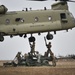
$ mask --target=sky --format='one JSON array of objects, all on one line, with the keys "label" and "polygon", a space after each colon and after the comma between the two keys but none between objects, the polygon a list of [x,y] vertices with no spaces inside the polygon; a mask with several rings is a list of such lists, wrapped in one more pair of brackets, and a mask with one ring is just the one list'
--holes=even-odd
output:
[{"label": "sky", "polygon": [[[28,38],[30,37],[30,33],[29,35],[28,33],[27,38],[20,37],[18,36],[14,36],[12,39],[8,36],[3,37],[6,39],[2,42],[0,42],[0,60],[9,60],[14,59],[15,55],[16,57],[17,52],[22,52],[22,54],[27,53],[30,51],[30,47],[29,45]],[[52,33],[54,37],[52,41],[51,39],[52,46],[51,50],[54,52],[55,56],[62,55],[64,56],[70,54],[75,54],[75,28],[72,28],[74,29],[67,31],[69,32],[63,31],[57,31],[56,35],[52,32],[50,33]],[[51,0],[42,2],[33,1],[17,0],[0,0],[0,5],[2,4],[6,6],[8,9],[8,11],[20,11],[25,8],[29,8],[32,7],[32,10],[43,9],[45,7],[47,7],[47,9],[51,9],[51,4],[56,2]],[[48,35],[47,34],[47,31],[46,33],[41,33],[41,34],[39,37],[38,34],[33,34],[33,35],[36,39],[36,43],[35,50],[40,52],[40,54],[44,54],[44,53],[47,49],[45,45],[44,36]],[[75,12],[74,7],[75,9],[75,4],[73,3],[68,3],[69,7],[69,10],[73,15],[75,18]],[[48,40],[47,42],[49,42]]]}]

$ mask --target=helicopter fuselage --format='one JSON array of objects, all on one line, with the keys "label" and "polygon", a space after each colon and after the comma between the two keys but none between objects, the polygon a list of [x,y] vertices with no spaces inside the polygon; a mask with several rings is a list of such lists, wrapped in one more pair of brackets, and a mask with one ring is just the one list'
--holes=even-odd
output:
[{"label": "helicopter fuselage", "polygon": [[24,34],[33,33],[46,32],[51,31],[49,32],[53,31],[64,30],[70,29],[74,27],[75,27],[75,23],[74,19],[72,15],[69,11],[65,10],[39,10],[41,11],[37,10],[31,11],[33,10],[29,11],[24,11],[12,12],[8,12],[5,14],[1,14],[0,17],[0,33],[4,33],[4,35],[15,35]]},{"label": "helicopter fuselage", "polygon": [[[23,36],[23,34],[26,38],[26,34],[28,34],[39,33],[39,34],[43,32],[48,32],[47,38],[49,41],[49,39],[53,39],[53,37],[49,32],[54,31],[55,35],[56,33],[56,31],[64,30],[73,29],[71,28],[75,27],[75,20],[72,14],[72,13],[69,12],[67,2],[60,2],[56,3],[52,5],[52,9],[48,9],[44,8],[44,10],[29,10],[26,8],[25,12],[24,10],[20,11],[15,11],[7,12],[8,9],[3,5],[0,6],[0,41],[3,41],[4,39],[3,35],[4,36],[8,36],[8,35],[12,37],[12,36],[17,35]],[[29,39],[32,41],[34,41],[34,38],[32,37]]]}]

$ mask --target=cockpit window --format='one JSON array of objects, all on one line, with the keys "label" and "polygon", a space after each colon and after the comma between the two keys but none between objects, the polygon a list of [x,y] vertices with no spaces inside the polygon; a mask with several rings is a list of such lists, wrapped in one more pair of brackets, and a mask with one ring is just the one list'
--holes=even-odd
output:
[{"label": "cockpit window", "polygon": [[60,16],[62,24],[63,23],[67,23],[68,21],[65,13],[61,13]]},{"label": "cockpit window", "polygon": [[65,13],[61,13],[60,15],[61,19],[66,19],[66,14]]}]

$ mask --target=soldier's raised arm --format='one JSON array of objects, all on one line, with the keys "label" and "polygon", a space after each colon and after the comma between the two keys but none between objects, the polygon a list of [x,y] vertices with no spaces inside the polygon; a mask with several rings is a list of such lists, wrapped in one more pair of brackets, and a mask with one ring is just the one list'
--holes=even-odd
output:
[{"label": "soldier's raised arm", "polygon": [[44,36],[45,44],[47,47],[47,42],[45,37]]}]

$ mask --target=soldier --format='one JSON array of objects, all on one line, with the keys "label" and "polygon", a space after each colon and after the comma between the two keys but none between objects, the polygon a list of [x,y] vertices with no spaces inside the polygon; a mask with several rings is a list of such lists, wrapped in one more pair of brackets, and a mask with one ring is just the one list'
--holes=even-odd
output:
[{"label": "soldier", "polygon": [[19,65],[21,61],[21,52],[18,52],[16,56],[18,63]]},{"label": "soldier", "polygon": [[40,63],[41,62],[40,58],[41,60],[41,54],[39,54],[38,50],[36,53],[37,58],[37,62]]},{"label": "soldier", "polygon": [[47,54],[48,57],[49,53],[52,54],[50,47],[51,49],[51,42],[47,43],[49,44],[46,43],[46,47],[48,48],[46,55]]},{"label": "soldier", "polygon": [[50,41],[47,45],[46,38],[44,36],[46,46],[48,50],[47,51],[46,53],[45,51],[45,55],[47,58],[50,52],[51,59],[52,57],[52,62],[54,66],[56,65],[54,53],[51,51],[51,48],[52,46]]},{"label": "soldier", "polygon": [[30,52],[33,56],[34,53],[35,56],[35,40],[31,45],[31,42],[29,42],[31,50]]}]

